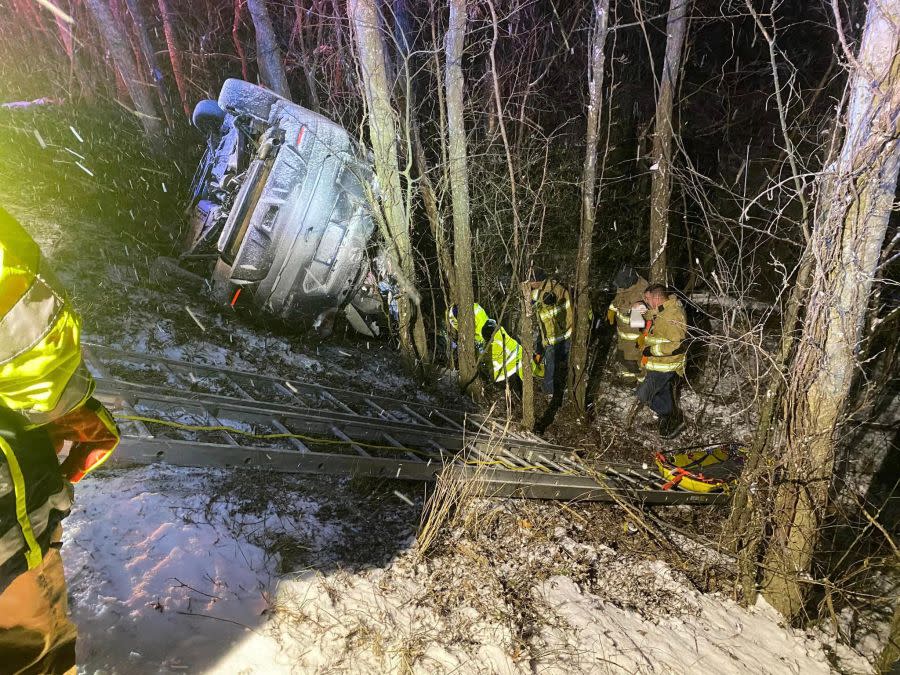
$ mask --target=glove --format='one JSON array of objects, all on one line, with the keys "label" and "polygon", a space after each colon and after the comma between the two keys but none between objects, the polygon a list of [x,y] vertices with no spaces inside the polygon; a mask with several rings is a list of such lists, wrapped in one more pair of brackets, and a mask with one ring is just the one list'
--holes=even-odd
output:
[{"label": "glove", "polygon": [[118,445],[120,434],[111,415],[97,399],[89,398],[83,405],[47,425],[48,435],[58,454],[62,449],[67,440],[71,442],[68,456],[61,462],[60,469],[64,477],[71,483],[77,483],[90,471],[104,462]]},{"label": "glove", "polygon": [[645,335],[642,333],[638,338],[635,344],[636,344],[637,348],[643,350],[645,342]]},{"label": "glove", "polygon": [[615,309],[609,308],[607,314],[607,320],[610,325],[615,325],[617,313]]},{"label": "glove", "polygon": [[651,347],[647,346],[643,348],[642,352],[642,356],[644,357],[648,357],[652,356]]}]

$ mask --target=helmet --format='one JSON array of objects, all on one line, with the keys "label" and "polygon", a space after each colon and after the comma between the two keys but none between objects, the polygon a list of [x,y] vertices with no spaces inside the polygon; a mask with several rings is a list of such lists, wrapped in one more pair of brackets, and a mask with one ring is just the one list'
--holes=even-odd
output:
[{"label": "helmet", "polygon": [[617,289],[622,289],[627,288],[637,283],[639,278],[637,272],[629,265],[624,265],[616,275],[613,280],[613,283]]}]

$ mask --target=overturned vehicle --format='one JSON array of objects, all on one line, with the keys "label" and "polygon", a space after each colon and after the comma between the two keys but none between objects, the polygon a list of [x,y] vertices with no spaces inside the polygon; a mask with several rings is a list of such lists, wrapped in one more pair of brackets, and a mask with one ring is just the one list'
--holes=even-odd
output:
[{"label": "overturned vehicle", "polygon": [[370,193],[374,184],[371,164],[365,152],[343,127],[264,88],[236,79],[225,80],[217,101],[201,100],[194,109],[193,124],[207,136],[207,149],[193,181],[188,212],[190,222],[180,263],[209,277],[217,300],[234,305],[249,305],[293,323],[314,327],[327,334],[337,312],[344,311],[352,327],[367,335],[377,335],[385,313],[383,295],[389,287],[384,262],[373,236],[375,227],[370,209]]}]

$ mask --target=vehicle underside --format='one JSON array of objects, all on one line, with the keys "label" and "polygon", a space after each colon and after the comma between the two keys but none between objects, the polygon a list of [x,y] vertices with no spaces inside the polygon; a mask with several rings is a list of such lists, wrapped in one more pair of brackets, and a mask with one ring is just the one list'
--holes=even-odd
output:
[{"label": "vehicle underside", "polygon": [[218,101],[206,100],[197,103],[192,121],[207,137],[207,150],[193,180],[188,213],[190,221],[180,263],[209,277],[217,300],[233,304],[250,305],[276,317],[328,333],[338,312],[343,311],[352,327],[367,335],[377,335],[385,314],[382,293],[387,286],[387,271],[373,234],[375,228],[370,209],[375,187],[370,163],[363,150],[343,127],[266,89],[240,80],[230,79],[223,84]]}]

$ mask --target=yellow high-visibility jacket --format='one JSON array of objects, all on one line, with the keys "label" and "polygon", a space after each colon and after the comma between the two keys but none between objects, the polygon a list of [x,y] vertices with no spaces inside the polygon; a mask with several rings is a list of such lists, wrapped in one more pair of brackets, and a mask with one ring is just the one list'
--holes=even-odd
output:
[{"label": "yellow high-visibility jacket", "polygon": [[537,287],[532,290],[531,296],[539,322],[542,342],[544,346],[551,346],[562,342],[571,338],[574,324],[574,314],[569,290],[557,281],[550,279],[546,279]]},{"label": "yellow high-visibility jacket", "polygon": [[521,369],[522,353],[521,345],[506,332],[504,328],[499,327],[494,333],[489,345],[491,361],[491,375],[494,382],[502,382],[516,374]]},{"label": "yellow high-visibility jacket", "polygon": [[[473,307],[475,324],[475,344],[483,344],[482,331],[484,326],[490,319],[486,312],[478,303],[474,303]],[[453,315],[452,311],[448,309],[447,316],[448,323],[453,329],[458,331],[458,317]]]},{"label": "yellow high-visibility jacket", "polygon": [[687,329],[687,321],[684,307],[676,296],[672,295],[655,310],[648,310],[646,317],[649,327],[645,336],[645,350],[649,349],[650,353],[645,359],[644,367],[649,371],[666,372],[675,372],[683,377],[685,373],[686,355],[684,345]]},{"label": "yellow high-visibility jacket", "polygon": [[0,405],[22,416],[24,428],[32,428],[61,417],[83,404],[91,395],[94,383],[82,360],[80,345],[80,320],[68,301],[62,287],[43,265],[39,247],[11,215],[0,208]]}]

